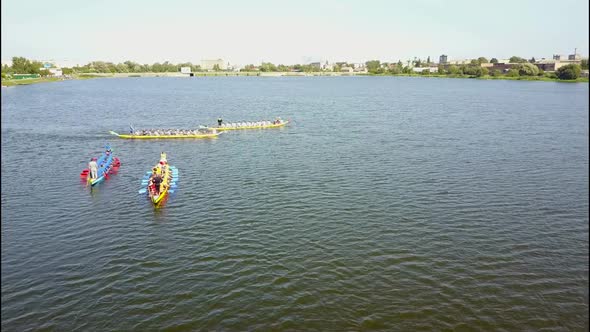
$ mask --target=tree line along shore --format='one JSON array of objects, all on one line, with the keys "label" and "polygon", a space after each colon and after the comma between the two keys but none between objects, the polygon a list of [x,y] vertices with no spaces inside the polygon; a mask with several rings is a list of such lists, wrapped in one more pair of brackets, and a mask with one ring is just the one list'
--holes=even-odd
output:
[{"label": "tree line along shore", "polygon": [[[473,60],[469,63],[458,65],[441,65],[419,60],[409,61],[404,65],[400,60],[396,63],[382,63],[378,60],[367,61],[364,65],[363,71],[358,72],[342,70],[353,66],[345,62],[336,63],[331,70],[321,70],[315,65],[276,65],[264,61],[260,66],[248,65],[237,71],[221,70],[217,67],[212,70],[202,70],[200,66],[189,63],[172,64],[168,62],[151,64],[140,64],[130,61],[117,64],[109,62],[95,61],[83,66],[75,66],[71,68],[60,68],[57,76],[51,67],[45,68],[43,63],[21,57],[12,57],[12,65],[2,64],[2,85],[6,86],[58,81],[66,79],[83,79],[101,77],[122,77],[197,76],[321,76],[403,76],[495,79],[549,81],[578,82],[588,82],[588,77],[581,77],[583,71],[588,69],[587,59],[583,59],[580,64],[570,64],[560,67],[556,71],[546,72],[535,65],[534,59],[528,60],[515,56],[510,59],[510,68],[505,70],[488,69],[484,64],[493,64],[498,61],[493,58],[489,61],[483,57]],[[182,67],[191,69],[190,73],[181,73]]]}]

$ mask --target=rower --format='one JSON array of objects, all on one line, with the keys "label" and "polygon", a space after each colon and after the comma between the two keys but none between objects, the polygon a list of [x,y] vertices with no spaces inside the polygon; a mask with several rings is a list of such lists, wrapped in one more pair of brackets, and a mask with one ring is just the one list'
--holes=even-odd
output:
[{"label": "rower", "polygon": [[160,185],[162,182],[162,177],[158,174],[157,174],[153,177],[152,181],[154,188],[154,190],[156,194],[160,192]]},{"label": "rower", "polygon": [[221,117],[221,116],[217,119],[218,123],[218,126],[221,127],[223,120]]}]

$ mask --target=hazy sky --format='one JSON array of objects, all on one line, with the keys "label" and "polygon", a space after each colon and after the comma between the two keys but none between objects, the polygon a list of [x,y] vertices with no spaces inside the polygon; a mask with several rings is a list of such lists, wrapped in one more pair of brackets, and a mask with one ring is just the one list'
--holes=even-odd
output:
[{"label": "hazy sky", "polygon": [[263,61],[287,64],[302,63],[319,60],[359,62],[374,59],[389,62],[417,57],[438,59],[439,54],[447,54],[451,60],[482,56],[504,58],[516,55],[524,57],[549,58],[554,54],[571,54],[576,46],[583,56],[588,56],[588,0],[509,0],[480,1],[462,0],[381,1],[364,0],[353,1],[317,0],[283,1],[257,0],[235,1],[224,0],[208,1],[170,0],[166,1],[132,0],[81,1],[77,0],[2,0],[2,60],[17,56],[41,60],[45,59],[68,60],[84,64],[93,60],[120,62],[127,60],[148,63],[168,61],[200,63],[200,59],[221,58],[235,64],[259,63]]}]

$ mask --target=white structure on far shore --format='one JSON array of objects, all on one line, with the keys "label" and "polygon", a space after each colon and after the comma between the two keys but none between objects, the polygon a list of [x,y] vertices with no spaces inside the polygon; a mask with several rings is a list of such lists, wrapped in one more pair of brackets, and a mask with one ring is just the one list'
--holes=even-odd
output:
[{"label": "white structure on far shore", "polygon": [[424,71],[428,71],[432,73],[433,73],[438,71],[438,67],[413,67],[412,70],[414,72],[420,73]]},{"label": "white structure on far shore", "polygon": [[330,63],[327,61],[325,61],[325,62],[321,67],[322,70],[332,71],[334,67],[334,64]]}]

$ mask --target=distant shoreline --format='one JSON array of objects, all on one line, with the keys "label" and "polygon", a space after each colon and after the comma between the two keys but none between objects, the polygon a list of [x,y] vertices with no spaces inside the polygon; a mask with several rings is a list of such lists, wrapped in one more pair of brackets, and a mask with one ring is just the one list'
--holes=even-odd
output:
[{"label": "distant shoreline", "polygon": [[190,77],[189,75],[176,72],[167,72],[157,73],[148,72],[144,73],[118,73],[110,74],[102,73],[78,74],[72,75],[72,78],[66,79],[50,77],[48,78],[42,78],[11,80],[2,80],[2,87],[21,85],[27,85],[39,83],[62,81],[72,79],[111,78],[124,78],[161,77],[195,78],[204,77],[234,77],[238,76],[249,77],[315,77],[319,76],[328,77],[343,77],[358,76],[375,77],[379,76],[402,77],[437,78],[457,78],[487,80],[509,80],[532,81],[575,83],[588,83],[589,79],[585,77],[574,80],[560,80],[556,78],[552,78],[535,76],[521,76],[517,77],[497,76],[488,76],[476,77],[464,75],[439,75],[435,74],[429,75],[403,74],[380,74],[358,73],[326,72],[197,72],[193,73],[194,77]]}]

